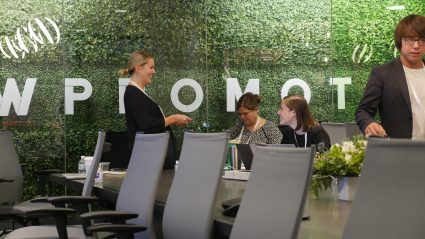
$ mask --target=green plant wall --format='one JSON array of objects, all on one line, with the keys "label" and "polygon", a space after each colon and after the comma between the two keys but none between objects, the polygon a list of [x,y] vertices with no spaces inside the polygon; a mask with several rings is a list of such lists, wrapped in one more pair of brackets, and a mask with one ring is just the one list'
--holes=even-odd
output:
[{"label": "green plant wall", "polygon": [[[35,18],[40,18],[55,38],[55,31],[45,18],[53,19],[60,30],[60,43],[51,44],[46,41],[37,51],[26,54],[24,58],[14,58],[0,57],[0,93],[3,97],[7,78],[15,78],[21,94],[27,78],[38,78],[28,113],[24,116],[18,116],[12,106],[8,116],[1,117],[2,128],[13,131],[20,160],[32,165],[26,169],[26,187],[25,197],[31,197],[35,192],[35,184],[32,172],[40,168],[56,167],[75,173],[79,156],[93,154],[97,129],[117,131],[126,130],[124,114],[119,114],[118,70],[125,67],[130,53],[138,49],[144,49],[154,54],[157,73],[147,91],[161,106],[166,114],[182,113],[174,107],[170,97],[172,86],[182,78],[194,79],[202,88],[204,96],[201,106],[194,112],[186,113],[195,120],[188,128],[174,128],[181,143],[183,130],[188,129],[200,132],[213,132],[224,131],[239,121],[236,113],[226,111],[226,78],[237,78],[243,91],[250,79],[260,79],[260,93],[263,97],[261,116],[278,123],[276,113],[280,100],[282,86],[290,79],[299,78],[308,84],[312,92],[310,105],[316,119],[342,122],[354,120],[354,112],[372,67],[394,58],[392,35],[395,24],[403,17],[412,13],[425,14],[425,3],[421,0],[404,1],[405,10],[391,11],[385,7],[401,4],[391,0],[378,1],[314,0],[299,1],[287,0],[271,1],[267,0],[221,1],[208,0],[196,1],[105,0],[101,1],[41,0],[28,1],[24,0],[9,1],[0,0],[0,43],[6,53],[10,54],[4,36],[14,37],[18,28],[28,26],[28,22],[35,24]],[[92,84],[93,92],[89,99],[75,103],[74,115],[65,115],[64,102],[65,78],[84,78]],[[336,87],[329,84],[330,78],[350,76],[352,83],[345,88],[346,109],[338,109]],[[192,88],[183,86],[178,96],[182,103],[191,105],[196,95]],[[300,87],[292,87],[290,94],[303,94]],[[77,87],[76,92],[84,91]]]}]

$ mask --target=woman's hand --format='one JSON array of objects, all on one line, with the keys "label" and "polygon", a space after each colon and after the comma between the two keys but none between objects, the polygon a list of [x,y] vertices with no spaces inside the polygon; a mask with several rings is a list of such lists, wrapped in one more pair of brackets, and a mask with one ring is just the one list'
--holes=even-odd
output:
[{"label": "woman's hand", "polygon": [[176,120],[175,124],[178,125],[187,125],[187,124],[192,122],[192,119],[189,117],[185,115],[179,114],[174,115],[176,116]]},{"label": "woman's hand", "polygon": [[176,114],[166,117],[165,122],[165,127],[169,126],[170,125],[187,125],[187,124],[192,122],[192,119],[189,117],[185,115],[179,114]]}]

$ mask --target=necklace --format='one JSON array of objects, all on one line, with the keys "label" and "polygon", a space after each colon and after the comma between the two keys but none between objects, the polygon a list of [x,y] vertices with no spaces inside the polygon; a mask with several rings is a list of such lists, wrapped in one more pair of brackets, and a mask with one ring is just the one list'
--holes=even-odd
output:
[{"label": "necklace", "polygon": [[[307,131],[304,135],[304,148],[307,148]],[[293,134],[294,138],[296,143],[296,146],[299,148],[300,147],[298,143],[295,131],[294,129]]]},{"label": "necklace", "polygon": [[[259,123],[260,119],[260,118],[258,115],[256,122],[256,123],[253,130],[248,139],[246,143],[247,145],[250,142],[252,135],[255,131]],[[242,139],[242,136],[245,128],[246,127],[242,126],[241,132],[238,138],[238,142],[240,143]]]}]

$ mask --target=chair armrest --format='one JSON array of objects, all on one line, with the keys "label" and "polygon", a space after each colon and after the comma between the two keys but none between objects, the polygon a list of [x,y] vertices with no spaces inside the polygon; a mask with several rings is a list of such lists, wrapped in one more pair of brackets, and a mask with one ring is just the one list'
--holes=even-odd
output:
[{"label": "chair armrest", "polygon": [[51,174],[58,173],[62,173],[63,171],[64,170],[54,169],[41,169],[43,170],[38,170],[34,171],[34,174],[47,176]]},{"label": "chair armrest", "polygon": [[146,230],[146,226],[133,224],[132,225],[124,224],[114,224],[104,223],[100,223],[89,227],[87,229],[90,233],[97,232],[110,232],[115,233],[118,237],[119,238],[131,238],[127,236],[129,236],[137,232],[144,231]]},{"label": "chair armrest", "polygon": [[49,197],[39,197],[37,198],[31,199],[30,202],[33,203],[40,203],[38,202],[48,203],[48,201]]},{"label": "chair armrest", "polygon": [[0,178],[0,183],[7,182],[12,182],[15,180],[11,180]]},{"label": "chair armrest", "polygon": [[98,219],[104,219],[109,220],[114,223],[116,223],[125,224],[125,220],[132,219],[138,217],[137,213],[128,212],[124,211],[97,211],[93,212],[90,212],[82,214],[80,216],[83,221],[85,220]]},{"label": "chair armrest", "polygon": [[49,217],[47,216],[53,217],[55,222],[56,226],[59,236],[59,238],[68,238],[67,231],[67,227],[68,223],[67,214],[73,213],[77,212],[73,209],[69,208],[48,208],[44,209],[40,209],[32,210],[25,214],[30,215],[34,214],[38,217],[44,216]]},{"label": "chair armrest", "polygon": [[38,214],[55,215],[64,215],[77,212],[75,210],[71,208],[43,208],[41,209],[37,209],[31,210],[26,212],[26,214]]},{"label": "chair armrest", "polygon": [[90,204],[94,202],[98,202],[99,200],[99,198],[91,196],[58,196],[56,197],[50,197],[46,200],[50,203],[51,203],[56,206],[61,207],[65,207],[66,202],[67,203],[80,204]]},{"label": "chair armrest", "polygon": [[25,211],[22,210],[14,207],[12,206],[0,206],[0,217],[7,217],[19,215],[25,214]]},{"label": "chair armrest", "polygon": [[138,214],[129,212],[121,211],[96,211],[94,212],[90,212],[82,214],[80,216],[82,223],[83,228],[85,235],[90,236],[92,235],[92,232],[88,231],[88,227],[92,226],[91,223],[93,219],[104,219],[116,224],[124,224],[125,226],[125,220],[126,220],[138,217]]}]

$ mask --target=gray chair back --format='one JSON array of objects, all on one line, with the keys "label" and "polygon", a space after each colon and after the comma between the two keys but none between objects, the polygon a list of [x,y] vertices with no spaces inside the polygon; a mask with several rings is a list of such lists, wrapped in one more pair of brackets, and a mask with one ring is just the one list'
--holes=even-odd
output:
[{"label": "gray chair back", "polygon": [[16,202],[20,200],[22,195],[23,189],[23,176],[17,154],[16,153],[11,132],[7,131],[0,131],[0,161],[1,165],[0,170],[0,178],[7,180],[14,180],[11,182],[6,182],[0,183],[0,203],[9,202]]},{"label": "gray chair back", "polygon": [[330,138],[331,144],[336,144],[336,143],[340,144],[348,139],[346,131],[346,127],[344,123],[323,122],[322,122],[321,125],[326,131],[328,134]]},{"label": "gray chair back", "polygon": [[424,225],[425,217],[425,182],[424,178],[425,160],[423,155],[425,155],[425,141],[420,141],[404,139],[383,139],[369,138],[363,165],[356,192],[351,207],[342,238],[347,239],[356,239],[360,238],[367,239],[384,238],[388,239],[403,238],[407,238],[412,239],[425,237],[425,229]]},{"label": "gray chair back", "polygon": [[155,238],[155,233],[154,226],[152,222],[153,212],[157,189],[165,158],[169,139],[169,132],[157,134],[141,134],[137,133],[135,137],[135,141],[126,176],[123,182],[117,199],[116,210],[123,211],[127,211],[140,214],[137,218],[126,221],[129,223],[147,226],[147,230],[134,235],[136,239],[145,238]]},{"label": "gray chair back", "polygon": [[185,134],[178,168],[175,174],[164,211],[163,220],[163,236],[167,239],[175,238],[180,239],[193,238],[202,239],[211,237],[212,233],[213,217],[213,213],[220,180],[224,167],[224,162],[226,158],[228,140],[225,133],[192,133],[186,132]]},{"label": "gray chair back", "polygon": [[358,125],[354,122],[347,122],[345,123],[346,127],[346,137],[347,135],[348,139],[352,139],[353,137],[354,136],[363,134],[363,132],[359,129]]},{"label": "gray chair back", "polygon": [[103,149],[103,147],[105,140],[106,133],[102,130],[99,130],[98,135],[97,141],[94,154],[93,156],[93,160],[89,169],[87,172],[82,192],[82,196],[91,196],[95,179],[96,175]]},{"label": "gray chair back", "polygon": [[251,238],[256,239],[260,238],[277,239],[293,239],[297,238],[299,228],[307,196],[308,188],[312,174],[312,166],[315,150],[313,147],[309,148],[299,148],[264,146],[257,146],[255,153],[250,175],[230,236],[231,239],[247,239]]}]

